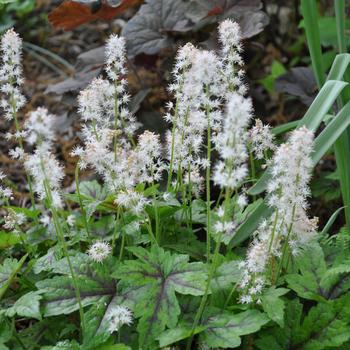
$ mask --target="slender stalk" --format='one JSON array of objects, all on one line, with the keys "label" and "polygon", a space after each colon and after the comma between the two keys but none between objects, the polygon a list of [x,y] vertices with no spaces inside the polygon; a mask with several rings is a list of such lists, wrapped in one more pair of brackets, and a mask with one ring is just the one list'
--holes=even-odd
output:
[{"label": "slender stalk", "polygon": [[[221,242],[223,233],[221,232],[218,237],[214,252],[212,265],[211,264],[204,294],[201,301],[200,305],[194,320],[191,331],[191,334],[188,341],[186,349],[189,350],[191,347],[195,330],[202,316],[208,297],[211,282],[216,272],[218,263],[218,259],[221,246]],[[231,192],[229,188],[226,188],[225,191],[224,214],[223,220],[227,219],[229,208],[229,204],[231,197]]]},{"label": "slender stalk", "polygon": [[217,241],[214,253],[213,261],[210,267],[209,273],[208,277],[204,294],[201,300],[201,302],[193,323],[192,326],[191,330],[191,334],[189,338],[186,346],[186,350],[190,350],[191,348],[195,330],[197,327],[202,316],[207,300],[209,295],[209,291],[211,283],[216,271],[217,267],[219,252],[220,251],[222,234],[220,234]]},{"label": "slender stalk", "polygon": [[155,216],[155,228],[156,234],[155,236],[157,241],[160,246],[161,244],[161,234],[160,225],[159,214],[157,205],[156,201],[156,197],[154,193],[153,195],[153,204]]},{"label": "slender stalk", "polygon": [[[350,128],[348,128],[337,140],[334,145],[335,154],[337,167],[339,175],[339,179],[343,202],[345,207],[344,212],[347,226],[350,230],[350,164],[348,160],[348,151],[350,148]],[[346,28],[345,24],[346,20],[345,5],[345,0],[336,0],[334,3],[336,21],[337,35],[338,49],[339,53],[343,53],[347,51],[346,42]],[[338,109],[343,108],[345,93],[343,93],[341,97],[337,101]],[[345,79],[349,78],[347,74],[345,74]]]},{"label": "slender stalk", "polygon": [[[115,132],[117,132],[118,126],[119,110],[119,106],[117,89],[118,85],[116,81],[114,84],[115,93],[114,91],[114,124]],[[117,134],[115,134],[113,140],[114,158],[115,163],[117,160]]]},{"label": "slender stalk", "polygon": [[236,283],[232,288],[227,298],[226,299],[223,309],[225,310],[228,306],[229,302],[232,297],[234,292],[235,292],[238,285],[238,283]]},{"label": "slender stalk", "polygon": [[118,226],[120,217],[120,208],[118,205],[116,217],[116,221],[115,226],[113,232],[112,245],[112,249],[114,249],[116,239],[117,231]]},{"label": "slender stalk", "polygon": [[[12,115],[13,115],[16,132],[20,133],[21,131],[18,120],[16,109],[16,102],[13,96],[14,95],[11,95],[10,100],[10,102],[12,106]],[[35,198],[33,189],[32,188],[32,184],[31,177],[26,172],[26,179],[28,184],[31,203],[32,206],[35,211],[36,209]],[[19,137],[19,146],[24,153],[24,149],[22,137]],[[35,220],[37,223],[37,218],[35,215]]]},{"label": "slender stalk", "polygon": [[[71,260],[68,252],[68,248],[65,240],[63,232],[60,225],[59,218],[56,208],[52,204],[52,195],[50,187],[47,180],[46,178],[44,181],[44,187],[48,203],[48,207],[50,208],[57,237],[61,244],[65,258],[66,257],[68,265],[71,275],[75,291],[76,297],[79,307],[79,311],[81,322],[82,328],[82,332],[84,335],[85,327],[85,321],[83,309],[80,292],[77,280]],[[43,164],[41,166],[45,175],[45,169]]]},{"label": "slender stalk", "polygon": [[283,267],[283,264],[287,249],[288,245],[288,241],[293,228],[293,223],[295,215],[296,209],[296,205],[294,205],[293,208],[292,213],[292,217],[290,227],[289,225],[287,236],[283,245],[282,254],[282,256],[280,260],[277,272],[276,278],[274,282],[276,282],[277,281]]},{"label": "slender stalk", "polygon": [[148,218],[147,228],[151,238],[152,243],[156,244],[158,247],[158,243],[153,231],[152,226],[152,224],[151,219],[149,215],[148,216],[147,214]]},{"label": "slender stalk", "polygon": [[75,176],[76,188],[78,196],[78,199],[79,203],[83,218],[84,226],[88,237],[91,241],[91,236],[87,218],[86,215],[86,211],[84,206],[83,203],[81,195],[80,190],[79,168],[77,164],[75,171]]},{"label": "slender stalk", "polygon": [[[210,184],[211,168],[210,164],[211,158],[211,128],[210,111],[210,107],[208,104],[206,107],[206,115],[208,123],[207,130],[207,162],[208,162],[206,170],[206,197],[207,219],[207,238],[206,236],[207,244],[207,261],[209,264],[210,260],[211,248],[211,197]],[[208,87],[206,90],[207,95],[209,94],[208,91]]]},{"label": "slender stalk", "polygon": [[172,128],[172,132],[171,151],[171,155],[169,169],[167,185],[167,192],[169,192],[171,184],[173,171],[173,166],[175,147],[175,135],[177,122],[178,110],[178,101],[177,99],[175,108],[174,119]]},{"label": "slender stalk", "polygon": [[123,255],[125,244],[125,234],[122,233],[122,237],[121,246],[119,254],[119,261],[121,261],[123,257]]}]

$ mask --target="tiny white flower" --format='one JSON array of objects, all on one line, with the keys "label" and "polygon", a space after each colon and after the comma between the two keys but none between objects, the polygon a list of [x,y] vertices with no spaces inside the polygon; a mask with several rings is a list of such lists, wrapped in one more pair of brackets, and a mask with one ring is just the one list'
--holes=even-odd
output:
[{"label": "tiny white flower", "polygon": [[71,215],[68,215],[67,220],[66,220],[68,225],[71,227],[73,227],[75,225],[75,221],[76,219],[74,215],[73,214],[69,214]]},{"label": "tiny white flower", "polygon": [[104,241],[97,241],[90,246],[87,252],[90,258],[95,262],[101,263],[102,262],[111,254],[112,250],[112,249],[109,243]]},{"label": "tiny white flower", "polygon": [[133,319],[132,312],[126,307],[121,305],[117,305],[110,308],[107,312],[106,316],[106,320],[108,324],[108,330],[111,334],[114,332],[119,331],[119,329],[124,325],[128,325],[129,327],[132,323]]}]

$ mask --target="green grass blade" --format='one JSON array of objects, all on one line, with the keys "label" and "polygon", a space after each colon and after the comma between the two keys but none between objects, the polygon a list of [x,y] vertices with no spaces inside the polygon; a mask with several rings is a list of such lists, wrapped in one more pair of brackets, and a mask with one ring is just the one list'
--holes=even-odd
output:
[{"label": "green grass blade", "polygon": [[[322,88],[309,108],[302,119],[298,122],[297,126],[299,127],[304,125],[311,130],[315,131],[319,126],[329,110],[330,110],[332,106],[341,92],[347,84],[346,82],[336,81],[331,80],[327,82]],[[248,195],[257,195],[261,193],[266,189],[267,183],[270,177],[267,170],[263,174],[254,186],[251,187],[248,191]]]},{"label": "green grass blade", "polygon": [[[342,196],[345,209],[345,218],[348,229],[350,229],[350,163],[348,157],[348,153],[350,149],[350,128],[348,127],[340,136],[334,146],[337,168]],[[334,3],[336,17],[337,39],[339,52],[342,53],[346,51],[346,47],[345,4],[344,0],[336,0]],[[344,90],[338,100],[338,108],[341,108],[350,98],[349,91]],[[343,74],[345,81],[349,81],[350,77],[346,69]]]},{"label": "green grass blade", "polygon": [[343,54],[338,54],[335,58],[333,62],[329,73],[327,77],[327,81],[330,80],[344,80],[344,77],[346,70],[350,63],[350,54],[348,53],[341,53]]},{"label": "green grass blade", "polygon": [[323,65],[322,54],[320,39],[318,17],[318,11],[317,4],[315,0],[301,0],[301,9],[304,20],[305,31],[310,54],[313,69],[316,79],[319,88],[321,88],[325,81]]},{"label": "green grass blade", "polygon": [[337,115],[318,136],[315,140],[314,152],[312,156],[312,159],[315,165],[316,165],[323,156],[332,146],[338,139],[347,128],[350,124],[350,102],[348,102],[341,110]]},{"label": "green grass blade", "polygon": [[320,234],[320,236],[323,236],[328,235],[330,229],[340,213],[344,208],[345,207],[341,207],[336,210],[329,219],[325,226]]},{"label": "green grass blade", "polygon": [[299,122],[299,120],[295,120],[297,121],[293,121],[280,125],[277,126],[272,129],[271,128],[271,132],[275,135],[278,135],[284,133],[293,129],[296,128]]},{"label": "green grass blade", "polygon": [[299,122],[297,127],[305,126],[312,131],[316,131],[319,126],[327,113],[331,108],[335,101],[347,84],[348,83],[340,81],[328,80],[324,85],[313,102],[308,110],[303,117]]},{"label": "green grass blade", "polygon": [[261,222],[262,219],[267,217],[273,213],[273,209],[268,206],[262,199],[259,199],[261,202],[255,209],[247,218],[242,225],[240,225],[235,235],[231,241],[228,246],[228,250],[233,248],[248,238],[257,228]]},{"label": "green grass blade", "polygon": [[346,42],[346,17],[345,0],[334,0],[334,4],[336,19],[337,38],[338,42],[338,52],[343,53],[347,51]]}]

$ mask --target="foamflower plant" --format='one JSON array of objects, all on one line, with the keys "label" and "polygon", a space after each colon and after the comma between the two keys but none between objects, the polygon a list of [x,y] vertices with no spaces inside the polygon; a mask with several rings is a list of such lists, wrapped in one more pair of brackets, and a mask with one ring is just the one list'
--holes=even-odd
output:
[{"label": "foamflower plant", "polygon": [[[348,254],[344,248],[335,259],[334,248],[345,245],[344,239],[333,240],[318,234],[318,220],[309,216],[310,181],[313,173],[315,148],[318,143],[314,129],[302,122],[292,131],[280,136],[255,116],[253,104],[245,78],[241,32],[238,24],[227,18],[218,28],[219,51],[203,50],[188,43],[178,49],[168,88],[170,98],[165,107],[164,119],[170,126],[162,135],[144,129],[128,106],[131,99],[127,86],[126,39],[113,33],[105,44],[105,69],[77,97],[80,122],[79,140],[70,151],[76,162],[74,181],[67,187],[66,171],[57,148],[57,117],[42,105],[24,115],[22,108],[25,103],[22,64],[22,40],[12,28],[1,38],[1,114],[8,126],[7,140],[11,143],[10,157],[23,166],[27,179],[22,189],[30,200],[19,206],[18,194],[4,170],[0,174],[0,199],[4,215],[0,240],[8,248],[1,252],[0,279],[0,303],[1,346],[5,349],[126,349],[186,349],[247,348],[268,349],[290,349],[268,334],[284,334],[296,348],[321,349],[325,347],[308,347],[315,340],[311,338],[339,328],[343,335],[340,345],[350,339],[349,312],[342,309],[348,297]],[[310,304],[303,322],[300,326],[303,299],[325,302],[314,306]],[[259,185],[267,173],[266,193],[251,193],[251,188]],[[321,313],[328,320],[322,325],[311,320]],[[332,348],[335,343],[327,339],[326,345]],[[345,277],[343,285],[337,280]]]}]

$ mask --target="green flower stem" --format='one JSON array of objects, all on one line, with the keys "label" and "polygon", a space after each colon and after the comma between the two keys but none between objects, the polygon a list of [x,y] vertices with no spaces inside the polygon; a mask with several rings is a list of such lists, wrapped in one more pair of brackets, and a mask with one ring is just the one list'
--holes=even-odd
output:
[{"label": "green flower stem", "polygon": [[296,205],[294,205],[292,211],[292,216],[290,226],[289,225],[287,236],[283,245],[282,252],[282,256],[279,263],[276,278],[274,282],[276,282],[277,281],[280,274],[282,270],[283,266],[284,259],[287,252],[288,245],[288,241],[293,228],[293,223],[296,211]]},{"label": "green flower stem", "polygon": [[79,167],[77,164],[75,171],[75,176],[76,188],[78,196],[78,199],[82,214],[83,218],[84,226],[89,240],[91,240],[91,236],[88,221],[86,215],[86,211],[84,206],[83,203],[80,191],[80,186],[79,171]]},{"label": "green flower stem", "polygon": [[119,261],[121,261],[122,260],[125,246],[125,234],[122,233],[122,237],[121,246],[119,254]]},{"label": "green flower stem", "polygon": [[116,239],[117,231],[119,223],[120,217],[120,208],[118,205],[116,217],[116,221],[113,232],[112,245],[112,249],[114,249]]},{"label": "green flower stem", "polygon": [[238,283],[236,283],[231,290],[227,298],[226,299],[223,309],[225,310],[228,306],[229,302],[232,297],[234,292],[235,292],[238,285]]},{"label": "green flower stem", "polygon": [[172,129],[172,133],[171,150],[171,155],[169,169],[167,185],[167,192],[169,192],[171,185],[173,170],[174,155],[175,149],[175,133],[177,124],[178,108],[178,99],[176,102],[174,118]]},{"label": "green flower stem", "polygon": [[217,267],[219,252],[220,251],[222,234],[220,234],[217,241],[214,253],[213,261],[210,267],[208,278],[206,285],[205,291],[203,296],[198,310],[193,323],[192,326],[190,335],[189,339],[187,343],[186,350],[190,350],[191,348],[195,330],[197,327],[202,316],[207,300],[209,295],[209,291],[211,283],[216,271]]},{"label": "green flower stem", "polygon": [[[19,125],[16,109],[16,102],[12,94],[11,93],[10,101],[12,108],[12,113],[14,120],[15,128],[17,132],[21,132],[21,129]],[[31,177],[26,172],[26,177],[29,189],[30,200],[34,211],[36,210],[35,198],[34,193],[32,186],[32,184]],[[20,137],[19,140],[19,146],[24,153],[24,149],[22,137]],[[34,218],[35,222],[37,223],[37,217]]]},{"label": "green flower stem", "polygon": [[[68,248],[65,240],[64,235],[59,222],[59,217],[57,212],[55,208],[52,204],[52,195],[50,187],[48,184],[47,178],[44,181],[44,186],[49,208],[51,210],[52,214],[53,221],[57,237],[61,244],[65,258],[66,257],[69,268],[71,275],[75,291],[76,297],[79,307],[79,312],[81,321],[82,329],[82,333],[84,333],[85,327],[85,321],[82,303],[81,302],[81,297],[79,288],[77,280],[71,260],[68,252]],[[45,169],[42,163],[42,170],[45,175]]]},{"label": "green flower stem", "polygon": [[156,235],[155,233],[156,241],[157,241],[160,246],[161,244],[161,237],[160,222],[158,208],[156,201],[156,197],[154,193],[153,195],[153,204],[155,216],[155,227]]},{"label": "green flower stem", "polygon": [[[206,197],[207,219],[207,234],[206,238],[207,242],[207,262],[210,263],[211,243],[211,195],[210,186],[211,168],[210,164],[211,158],[211,128],[210,111],[210,107],[208,104],[206,107],[206,115],[208,123],[207,132],[207,160],[208,162],[206,170]],[[209,95],[208,87],[206,89],[206,94]]]},{"label": "green flower stem", "polygon": [[151,219],[149,215],[147,215],[148,219],[148,221],[146,225],[151,238],[151,242],[157,245],[158,247],[158,242],[153,232]]},{"label": "green flower stem", "polygon": [[[116,81],[114,84],[114,91],[115,89],[114,96],[114,124],[115,132],[117,132],[118,126],[119,111],[118,94],[117,92],[118,84]],[[113,138],[114,159],[115,163],[117,160],[117,134],[115,134]]]},{"label": "green flower stem", "polygon": [[[256,183],[256,172],[254,159],[252,150],[250,148],[249,150],[250,167],[251,169],[251,177],[253,185]],[[254,194],[253,199],[254,202],[256,200],[256,196]]]}]

